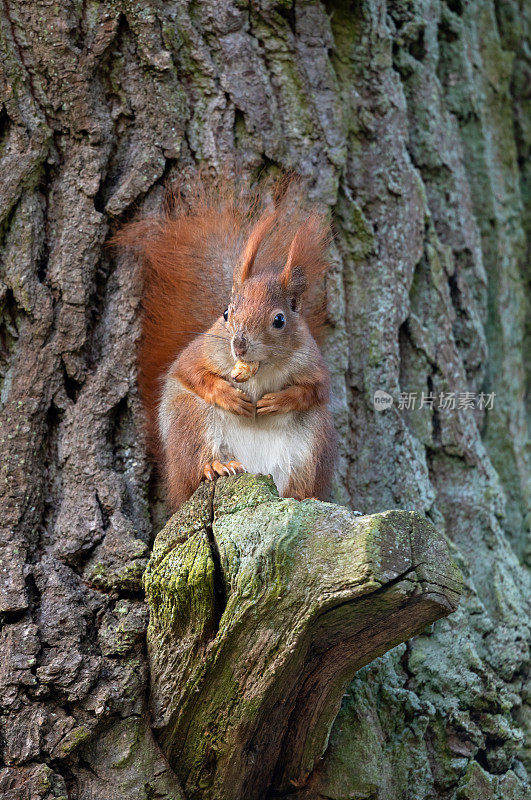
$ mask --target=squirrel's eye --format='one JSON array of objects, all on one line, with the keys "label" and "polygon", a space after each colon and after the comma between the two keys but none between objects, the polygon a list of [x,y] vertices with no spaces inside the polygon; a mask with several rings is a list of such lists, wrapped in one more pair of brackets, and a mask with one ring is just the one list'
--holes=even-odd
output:
[{"label": "squirrel's eye", "polygon": [[228,321],[229,311],[228,307],[223,313],[223,317],[226,323]]},{"label": "squirrel's eye", "polygon": [[284,314],[280,313],[274,317],[273,322],[273,327],[280,329],[284,327],[285,323],[285,318]]}]

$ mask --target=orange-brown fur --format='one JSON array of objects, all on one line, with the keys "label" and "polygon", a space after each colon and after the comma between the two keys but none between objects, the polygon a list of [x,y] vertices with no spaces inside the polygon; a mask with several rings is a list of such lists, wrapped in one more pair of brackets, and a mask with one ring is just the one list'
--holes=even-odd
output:
[{"label": "orange-brown fur", "polygon": [[[173,509],[190,496],[204,476],[227,472],[208,444],[207,404],[250,420],[318,408],[320,433],[314,436],[319,448],[295,474],[290,474],[286,495],[298,497],[321,496],[327,491],[334,454],[334,434],[328,409],[329,375],[313,337],[319,334],[324,324],[319,301],[320,280],[328,267],[325,254],[329,233],[322,216],[302,211],[298,184],[284,185],[275,202],[266,202],[267,192],[262,188],[249,199],[232,190],[208,192],[198,179],[184,196],[174,195],[163,215],[130,223],[114,237],[114,243],[137,248],[143,256],[145,285],[142,335],[139,353],[139,384],[146,411],[152,449],[163,462],[169,501]],[[229,379],[234,360],[229,347],[237,331],[243,331],[274,375],[285,369],[288,383],[275,391],[266,391],[259,397],[247,397],[244,383],[239,390]],[[286,315],[286,336],[272,328],[271,317],[279,309]],[[166,400],[162,404],[164,434],[156,434],[163,388]],[[227,324],[221,315],[228,305],[231,309]]]}]

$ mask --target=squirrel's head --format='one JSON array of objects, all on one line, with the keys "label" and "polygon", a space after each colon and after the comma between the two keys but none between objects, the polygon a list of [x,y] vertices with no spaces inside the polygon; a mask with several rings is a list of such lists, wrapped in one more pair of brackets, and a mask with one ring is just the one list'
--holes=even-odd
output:
[{"label": "squirrel's head", "polygon": [[255,361],[266,363],[286,360],[304,341],[304,337],[308,335],[307,325],[301,315],[302,275],[298,277],[290,286],[284,286],[276,275],[267,273],[248,279],[232,298],[231,302],[224,314],[224,321],[230,335],[231,349],[234,360]]},{"label": "squirrel's head", "polygon": [[254,361],[265,363],[281,363],[290,357],[305,341],[310,333],[302,312],[304,296],[312,276],[308,267],[308,239],[322,222],[317,216],[309,218],[293,237],[283,269],[263,269],[256,274],[252,273],[255,256],[262,240],[274,222],[274,215],[261,220],[252,232],[244,249],[241,262],[235,273],[231,302],[223,315],[223,322],[230,336],[231,351],[235,360]]}]

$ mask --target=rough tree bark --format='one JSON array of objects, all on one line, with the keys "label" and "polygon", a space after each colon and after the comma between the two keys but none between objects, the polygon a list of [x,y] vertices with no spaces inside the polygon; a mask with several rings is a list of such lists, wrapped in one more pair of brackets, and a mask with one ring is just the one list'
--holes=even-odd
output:
[{"label": "rough tree bark", "polygon": [[263,800],[266,796],[278,798],[305,784],[325,750],[331,726],[337,714],[347,682],[362,667],[456,609],[461,589],[460,576],[443,538],[420,513],[398,510],[359,516],[336,504],[280,499],[271,477],[243,475],[200,486],[189,502],[184,504],[158,535],[143,579],[151,612],[147,638],[150,669],[152,727],[189,800]]},{"label": "rough tree bark", "polygon": [[[153,533],[161,526],[143,445],[134,364],[140,290],[137,265],[103,248],[108,234],[137,207],[157,207],[165,180],[203,164],[216,172],[236,164],[251,181],[262,170],[294,169],[309,179],[312,199],[333,211],[336,233],[328,292],[330,330],[326,350],[334,374],[335,410],[342,446],[335,496],[368,513],[399,507],[424,513],[450,539],[465,579],[465,595],[457,614],[364,668],[351,684],[330,736],[327,753],[296,798],[523,799],[531,765],[521,740],[530,720],[528,583],[530,483],[524,414],[526,253],[530,215],[530,7],[524,0],[336,0],[110,2],[3,0],[0,23],[2,70],[0,425],[2,514],[0,609],[2,616],[0,796],[8,798],[181,798],[180,786],[154,739],[146,712],[147,669],[144,642],[147,619],[140,583]],[[418,407],[421,394],[496,392],[493,409]],[[377,413],[371,399],[378,388],[394,396],[393,408]],[[418,392],[416,410],[398,408],[399,392]]]}]

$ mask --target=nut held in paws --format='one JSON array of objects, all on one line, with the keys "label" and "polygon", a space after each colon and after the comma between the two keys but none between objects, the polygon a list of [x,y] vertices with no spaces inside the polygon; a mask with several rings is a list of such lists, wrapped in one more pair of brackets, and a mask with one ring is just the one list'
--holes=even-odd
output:
[{"label": "nut held in paws", "polygon": [[231,378],[235,381],[239,383],[245,382],[255,375],[259,367],[259,362],[251,362],[247,363],[242,361],[237,361],[231,373]]}]

